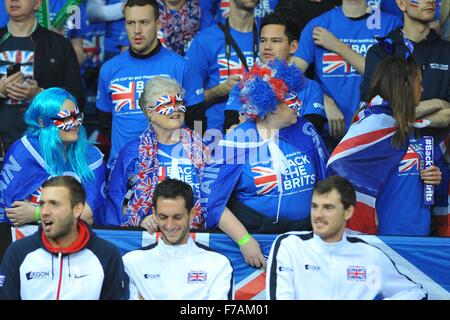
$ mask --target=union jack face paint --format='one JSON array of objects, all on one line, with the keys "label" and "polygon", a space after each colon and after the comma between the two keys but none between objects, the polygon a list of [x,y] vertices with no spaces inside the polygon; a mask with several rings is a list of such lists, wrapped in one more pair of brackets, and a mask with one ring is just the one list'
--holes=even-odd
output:
[{"label": "union jack face paint", "polygon": [[295,111],[297,111],[301,108],[302,104],[301,100],[299,99],[295,93],[288,93],[285,98],[284,101],[285,104],[290,108]]},{"label": "union jack face paint", "polygon": [[65,131],[68,131],[72,129],[77,126],[82,125],[82,123],[84,116],[83,112],[80,112],[78,107],[76,106],[75,105],[74,111],[64,110],[59,111],[56,117],[54,118],[50,118],[54,121],[53,122],[56,127]]},{"label": "union jack face paint", "polygon": [[186,106],[184,105],[184,101],[181,95],[180,94],[176,94],[175,96],[164,95],[158,98],[155,104],[155,109],[156,113],[163,115],[170,115],[174,113],[175,111],[175,107],[178,107],[178,111],[184,113],[186,112]]}]

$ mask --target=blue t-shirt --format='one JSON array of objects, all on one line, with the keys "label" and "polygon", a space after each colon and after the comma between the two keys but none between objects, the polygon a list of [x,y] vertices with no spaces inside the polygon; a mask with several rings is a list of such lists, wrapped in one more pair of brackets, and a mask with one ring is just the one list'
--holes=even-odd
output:
[{"label": "blue t-shirt", "polygon": [[[109,22],[106,23],[105,49],[105,51],[111,54],[119,54],[120,52],[119,46],[127,46],[129,45],[127,33],[125,29],[125,19],[123,18],[118,20]],[[124,1],[122,0],[108,0],[107,3],[109,5],[119,3]]]},{"label": "blue t-shirt", "polygon": [[[194,39],[189,49],[186,54],[186,56],[198,70],[205,90],[210,89],[226,81],[229,75],[242,75],[246,72],[245,67],[238,57],[234,49],[230,45],[230,60],[228,61],[225,53],[226,47],[224,34],[218,26],[215,25],[200,32]],[[238,45],[246,59],[247,64],[250,69],[254,63],[254,54],[253,49],[254,45],[253,32],[242,33],[230,28],[230,33]],[[224,112],[227,100],[227,97],[208,108],[206,112],[208,129],[214,128],[222,131],[224,122]]]},{"label": "blue t-shirt", "polygon": [[157,76],[163,76],[175,79],[184,89],[186,93],[185,98],[188,107],[204,101],[203,88],[201,81],[196,72],[184,58],[167,49],[161,47],[151,56],[143,59],[134,57],[127,51],[107,61],[101,68],[97,94],[97,108],[105,112],[112,112],[112,148],[108,165],[110,166],[112,161],[119,151],[127,142],[139,137],[148,126],[148,121],[139,106],[138,101],[146,83],[150,79]]},{"label": "blue t-shirt", "polygon": [[[310,211],[313,187],[317,179],[315,168],[308,156],[284,140],[279,139],[279,147],[289,161],[290,167],[287,175],[281,175],[282,179],[282,185],[281,204],[279,216],[286,219],[298,221],[305,219],[310,216]],[[245,164],[243,170],[234,190],[234,194],[239,201],[266,216],[276,220],[279,199],[280,193],[278,189],[276,175],[267,146],[267,144],[261,147],[266,153],[266,157],[262,157],[256,161]]]},{"label": "blue t-shirt", "polygon": [[379,235],[428,236],[430,229],[430,207],[424,205],[424,184],[420,177],[421,152],[416,140],[411,139],[410,144],[406,153],[399,165],[397,172],[390,177],[381,193],[377,198],[376,207],[378,218],[378,231]]},{"label": "blue t-shirt", "polygon": [[[317,114],[323,116],[326,120],[326,114],[324,109],[323,92],[322,90],[316,81],[305,78],[305,85],[297,94],[302,103],[302,105],[298,113],[300,117],[308,114]],[[229,110],[240,111],[241,107],[241,104],[230,97],[228,100],[225,110]]]},{"label": "blue t-shirt", "polygon": [[337,7],[310,21],[306,26],[301,35],[299,46],[299,50],[294,54],[310,64],[315,62],[315,78],[319,83],[325,94],[329,95],[335,101],[345,118],[347,129],[350,124],[352,118],[355,111],[359,105],[360,95],[359,89],[362,77],[356,70],[339,55],[314,44],[312,33],[314,28],[320,26],[327,29],[331,32],[344,43],[350,46],[355,51],[365,57],[369,48],[377,41],[372,37],[378,35],[383,36],[396,27],[401,25],[401,21],[396,17],[388,14],[382,13],[379,21],[372,16],[367,16],[360,18],[347,18],[344,14],[341,7]]}]

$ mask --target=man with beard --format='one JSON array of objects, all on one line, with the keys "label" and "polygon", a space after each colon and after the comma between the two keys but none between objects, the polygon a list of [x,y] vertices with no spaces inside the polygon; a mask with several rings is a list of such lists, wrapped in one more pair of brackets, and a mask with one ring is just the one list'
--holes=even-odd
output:
[{"label": "man with beard", "polygon": [[349,237],[345,232],[346,223],[352,216],[356,200],[355,190],[349,181],[339,176],[332,176],[318,182],[315,186],[311,204],[311,221],[313,228],[313,232],[307,233],[288,233],[279,236],[273,243],[268,262],[266,285],[267,298],[274,300],[314,299],[361,300],[380,298],[408,300],[425,299],[427,295],[420,285],[412,281],[398,271],[395,265],[384,252],[355,237]]},{"label": "man with beard", "polygon": [[12,243],[7,250],[0,266],[0,300],[114,300],[127,299],[129,294],[128,287],[128,278],[125,272],[118,248],[105,240],[97,237],[85,221],[80,219],[86,200],[86,194],[80,182],[70,176],[58,176],[50,179],[43,184],[40,202],[41,225],[35,234]]},{"label": "man with beard", "polygon": [[153,213],[156,217],[156,222],[162,235],[157,242],[141,249],[132,251],[124,255],[123,259],[126,271],[130,277],[130,299],[161,300],[220,300],[232,298],[233,279],[232,275],[233,271],[231,264],[227,257],[213,251],[208,247],[193,241],[189,233],[190,221],[193,215],[194,198],[192,188],[184,182],[174,179],[167,179],[156,186],[153,196]]},{"label": "man with beard", "polygon": [[220,22],[202,31],[196,36],[187,52],[186,56],[198,70],[202,79],[205,90],[205,97],[207,124],[208,129],[217,129],[223,132],[224,120],[224,112],[229,93],[245,72],[251,68],[258,56],[258,35],[254,15],[254,9],[258,0],[230,0],[230,14],[224,24]]}]

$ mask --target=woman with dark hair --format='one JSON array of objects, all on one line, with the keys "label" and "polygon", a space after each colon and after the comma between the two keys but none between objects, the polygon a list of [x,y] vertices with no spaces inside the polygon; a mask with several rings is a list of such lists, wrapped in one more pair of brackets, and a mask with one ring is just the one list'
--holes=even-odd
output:
[{"label": "woman with dark hair", "polygon": [[246,121],[227,134],[214,150],[213,162],[207,165],[202,183],[203,198],[207,213],[207,228],[219,228],[237,242],[247,263],[259,267],[266,264],[259,245],[249,233],[280,233],[296,230],[311,230],[310,213],[312,190],[316,182],[324,178],[327,153],[322,141],[311,123],[298,116],[302,103],[296,95],[304,84],[302,72],[295,65],[279,60],[259,65],[254,65],[249,73],[231,91],[230,97],[241,104],[241,113]]},{"label": "woman with dark hair", "polygon": [[[434,148],[432,140],[421,138],[417,129],[428,125],[427,121],[415,121],[415,109],[420,102],[422,88],[421,84],[422,78],[419,67],[412,57],[405,58],[392,56],[385,59],[378,65],[371,81],[368,104],[362,106],[358,111],[348,132],[333,152],[328,163],[330,173],[342,176],[350,180],[357,190],[357,204],[354,216],[347,227],[360,231],[385,235],[428,235],[430,228],[430,194],[424,191],[432,191],[432,187],[440,184],[442,176],[441,170],[437,166],[427,164],[424,170],[423,165],[427,157],[426,153]],[[440,162],[436,153],[435,163]]]},{"label": "woman with dark hair", "polygon": [[91,223],[101,224],[102,210],[104,204],[105,172],[102,153],[88,142],[85,129],[82,125],[83,113],[79,111],[74,97],[64,89],[58,88],[49,88],[36,96],[27,110],[24,117],[27,128],[25,135],[19,140],[15,141],[6,154],[4,163],[0,178],[0,221],[9,221],[16,226],[40,220],[40,212],[39,201],[41,190],[41,185],[51,177],[63,175],[69,175],[73,176],[82,183],[88,196],[82,218]]}]

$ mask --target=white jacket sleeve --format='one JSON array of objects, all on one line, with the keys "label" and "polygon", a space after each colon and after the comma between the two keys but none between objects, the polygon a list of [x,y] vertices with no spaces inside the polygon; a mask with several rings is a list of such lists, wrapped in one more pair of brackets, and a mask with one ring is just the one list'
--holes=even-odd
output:
[{"label": "white jacket sleeve", "polygon": [[414,282],[404,275],[400,273],[393,262],[384,252],[380,252],[380,258],[379,262],[380,270],[380,291],[384,299],[407,300],[420,300],[427,297],[427,293],[420,284]]},{"label": "white jacket sleeve", "polygon": [[210,291],[208,296],[208,300],[230,300],[234,298],[233,293],[233,270],[231,266],[230,262],[227,258],[223,257],[223,263],[221,268],[217,272],[216,277],[210,287]]},{"label": "white jacket sleeve", "polygon": [[106,5],[106,0],[88,0],[86,8],[89,21],[92,23],[99,22],[106,22],[115,21],[124,18],[123,11],[123,6],[124,2],[121,2],[109,5]]},{"label": "white jacket sleeve", "polygon": [[267,265],[266,282],[266,294],[267,300],[295,300],[294,274],[294,270],[292,261],[287,248],[279,236],[273,243],[271,249]]}]

